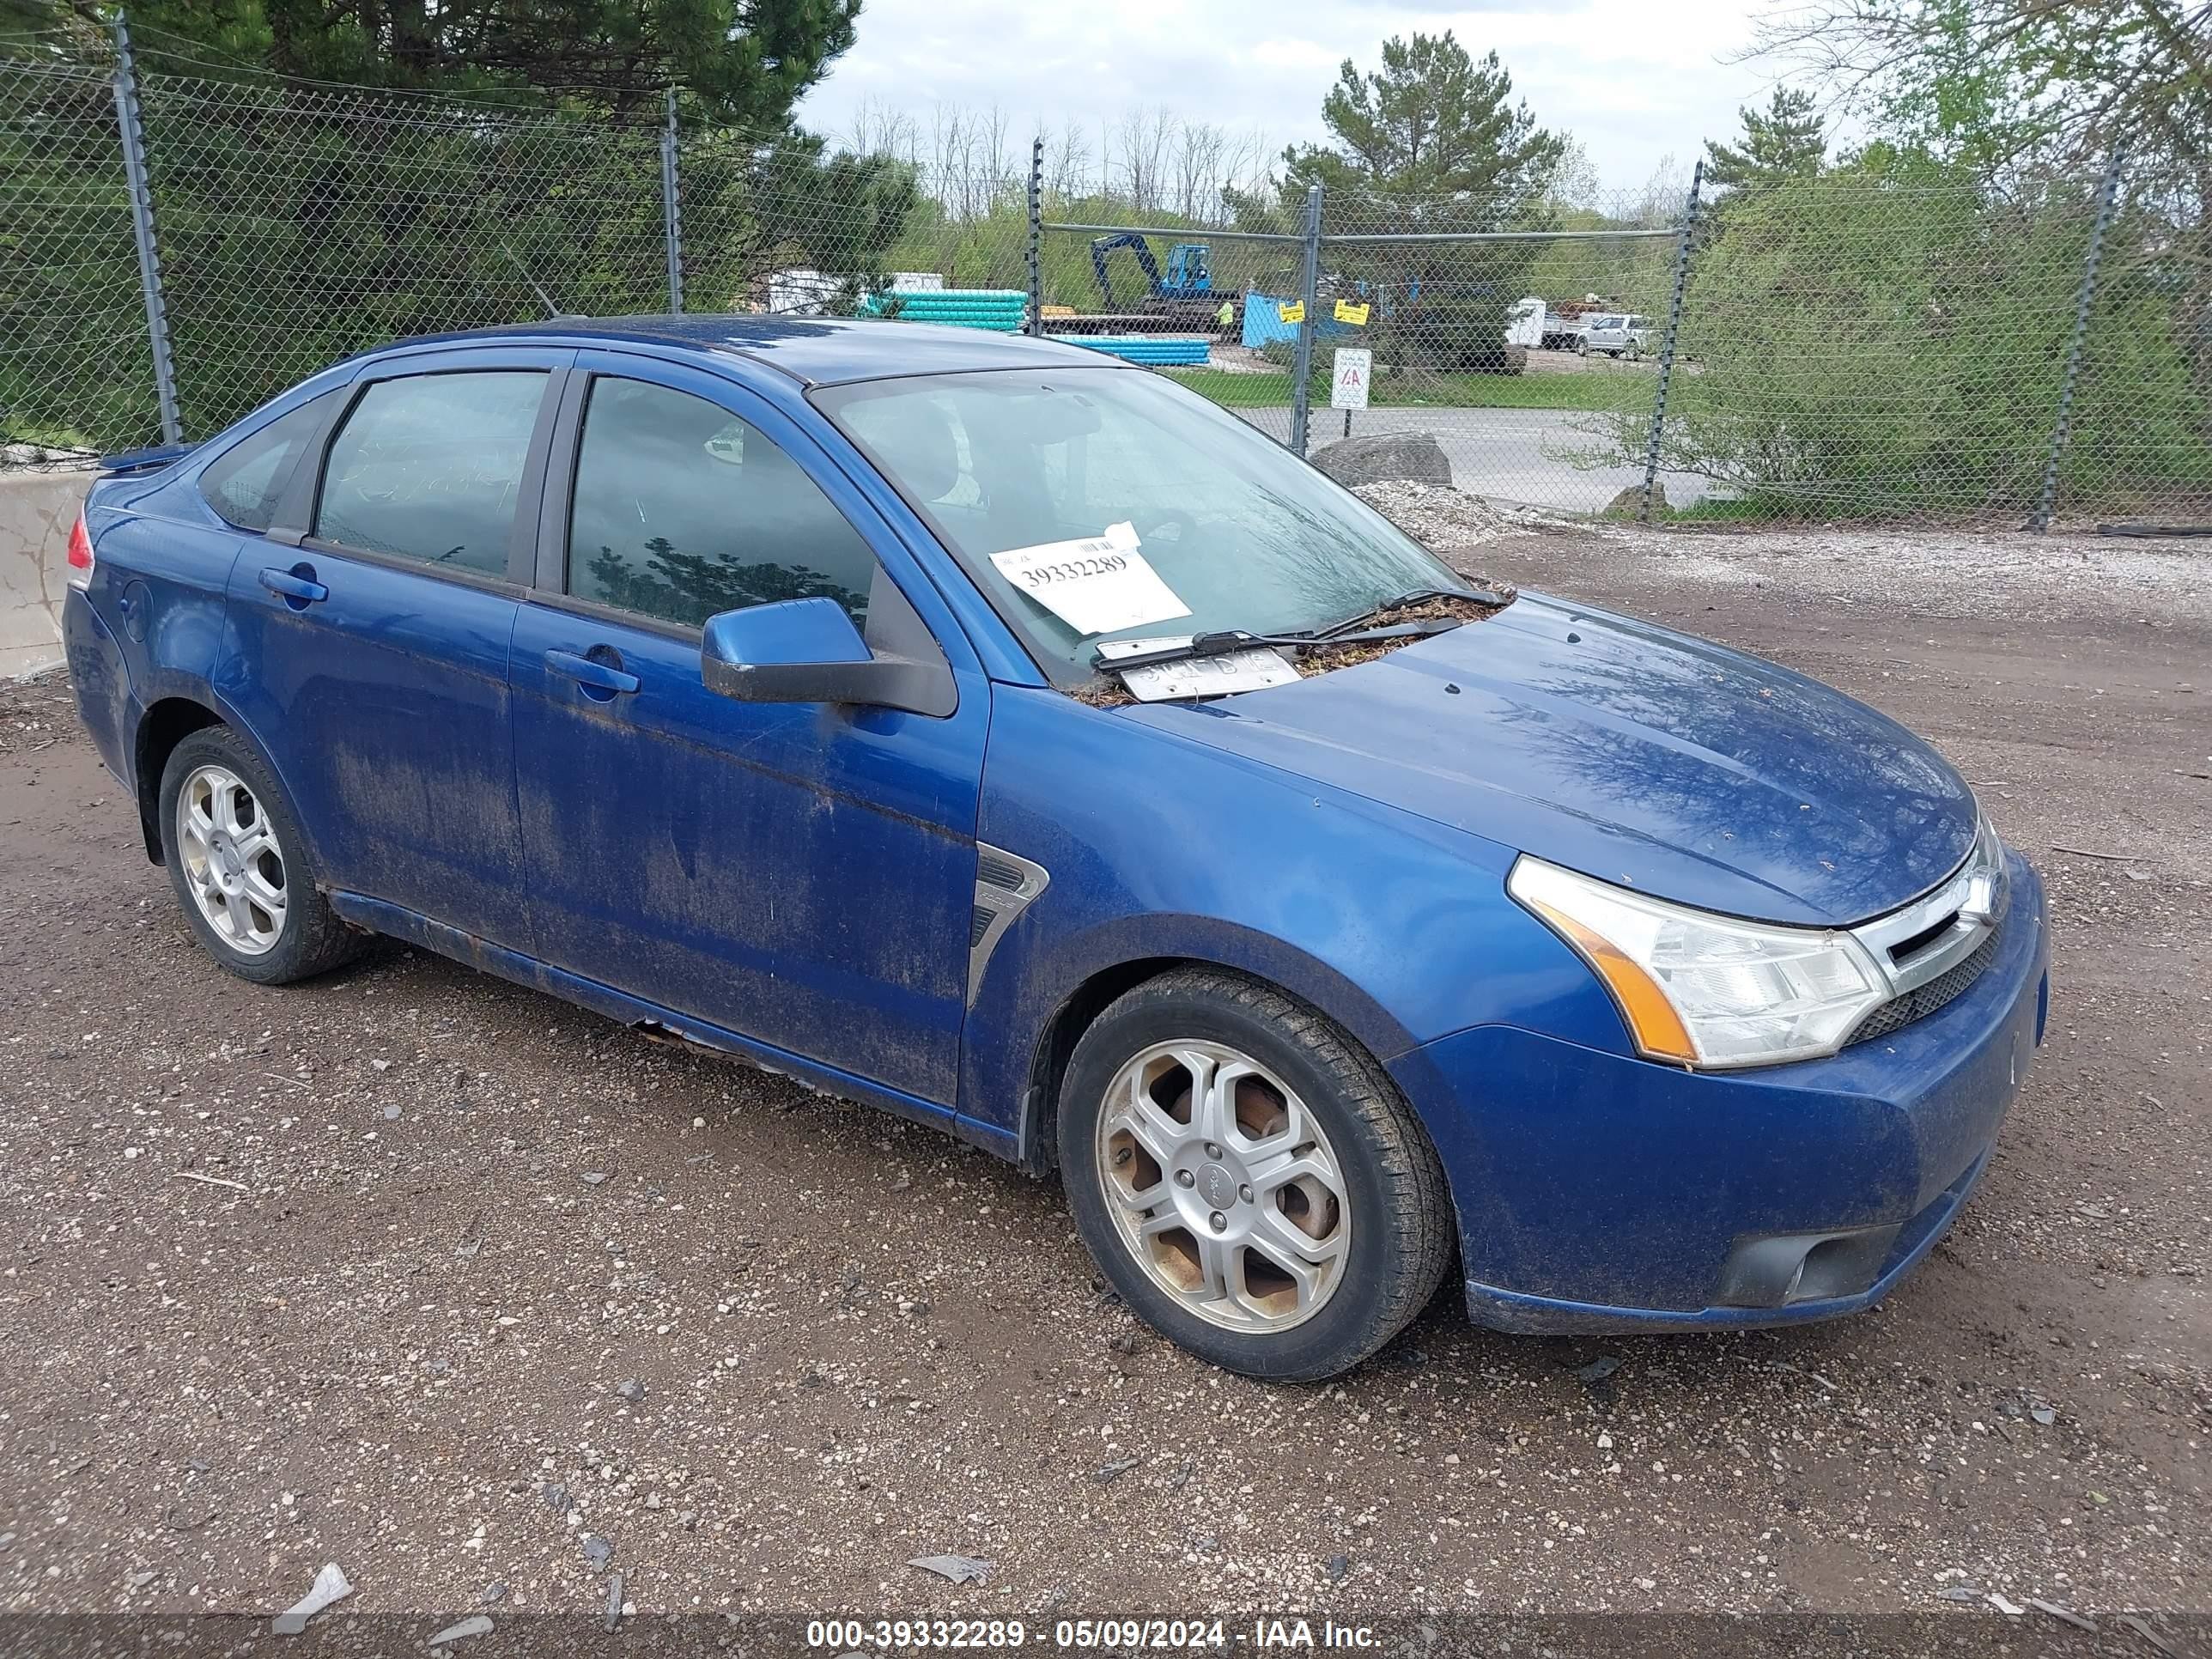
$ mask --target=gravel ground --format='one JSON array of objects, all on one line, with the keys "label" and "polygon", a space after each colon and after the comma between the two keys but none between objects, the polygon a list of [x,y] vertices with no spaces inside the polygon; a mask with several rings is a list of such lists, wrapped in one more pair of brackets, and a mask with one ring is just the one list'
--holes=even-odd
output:
[{"label": "gravel ground", "polygon": [[[2092,1611],[2148,1608],[2182,1652],[2180,1613],[2208,1608],[2212,1066],[2212,779],[2205,566],[2177,550],[2006,538],[1659,537],[1532,523],[1482,538],[1473,558],[1499,577],[1668,620],[1807,669],[1882,706],[1941,743],[2049,878],[2055,921],[2054,1021],[1979,1195],[1914,1280],[1870,1316],[1788,1334],[1544,1340],[1472,1330],[1448,1295],[1376,1362],[1333,1386],[1269,1387],[1212,1370],[1153,1338],[1099,1290],[1055,1189],[935,1135],[721,1062],[661,1048],[546,998],[397,947],[310,987],[264,991],[211,969],[52,678],[0,690],[0,1612],[274,1613],[335,1561],[356,1586],[346,1612],[420,1615],[411,1641],[477,1607],[599,1613],[613,1571],[635,1609],[969,1615],[1298,1607],[1346,1617],[1417,1610],[1917,1610],[2002,1622],[1988,1594]],[[991,1562],[983,1583],[956,1585],[904,1564],[947,1552]]]}]

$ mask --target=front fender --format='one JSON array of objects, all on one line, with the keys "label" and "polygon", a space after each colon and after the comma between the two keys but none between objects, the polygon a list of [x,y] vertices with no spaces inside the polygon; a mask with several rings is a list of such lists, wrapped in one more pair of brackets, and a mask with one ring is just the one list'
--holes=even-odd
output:
[{"label": "front fender", "polygon": [[1140,960],[1182,959],[1232,968],[1266,980],[1328,1013],[1382,1063],[1447,1033],[1501,1019],[1624,1053],[1627,1039],[1611,1002],[1582,961],[1504,892],[1515,852],[1491,842],[1043,690],[999,686],[986,764],[979,839],[1044,866],[1050,883],[996,943],[968,1014],[963,1044],[961,1112],[980,1131],[1018,1142],[1024,1093],[1055,1016],[1096,975]]}]

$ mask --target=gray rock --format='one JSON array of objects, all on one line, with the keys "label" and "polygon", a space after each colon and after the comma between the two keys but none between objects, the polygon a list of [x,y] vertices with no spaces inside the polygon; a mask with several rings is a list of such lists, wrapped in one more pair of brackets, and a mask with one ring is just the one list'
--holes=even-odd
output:
[{"label": "gray rock", "polygon": [[341,1568],[333,1562],[321,1568],[307,1594],[270,1622],[272,1635],[297,1635],[303,1632],[308,1621],[331,1604],[350,1594],[353,1589]]},{"label": "gray rock", "polygon": [[486,1585],[479,1593],[478,1600],[482,1604],[489,1605],[495,1604],[504,1599],[507,1593],[507,1587],[501,1581],[495,1581]]},{"label": "gray rock", "polygon": [[623,1400],[633,1404],[641,1403],[646,1395],[646,1388],[641,1380],[635,1378],[626,1378],[615,1385],[614,1392]]},{"label": "gray rock", "polygon": [[488,1616],[480,1613],[469,1616],[441,1630],[428,1639],[428,1645],[434,1648],[445,1646],[475,1637],[491,1633],[495,1626]]},{"label": "gray rock", "polygon": [[623,1609],[623,1574],[617,1572],[611,1576],[608,1583],[608,1592],[603,1620],[603,1628],[609,1632],[613,1632],[620,1623]]},{"label": "gray rock", "polygon": [[957,1554],[948,1553],[908,1559],[908,1565],[936,1574],[955,1583],[981,1583],[985,1581],[992,1567],[992,1562]]},{"label": "gray rock", "polygon": [[[1604,510],[1605,517],[1640,519],[1644,509],[1644,489],[1640,484],[1627,487],[1620,491]],[[1668,511],[1668,505],[1662,482],[1654,479],[1651,488],[1650,504],[1654,517]]]},{"label": "gray rock", "polygon": [[1449,462],[1435,438],[1425,433],[1402,432],[1350,437],[1325,446],[1308,456],[1312,464],[1348,489],[1388,480],[1410,480],[1447,487],[1453,483]]},{"label": "gray rock", "polygon": [[612,1559],[614,1548],[611,1542],[598,1534],[586,1533],[580,1538],[580,1544],[594,1571],[604,1571]]}]

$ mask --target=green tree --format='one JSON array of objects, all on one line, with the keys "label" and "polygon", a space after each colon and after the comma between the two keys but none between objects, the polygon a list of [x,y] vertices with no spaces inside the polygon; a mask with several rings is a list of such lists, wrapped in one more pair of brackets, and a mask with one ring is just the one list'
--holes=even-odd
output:
[{"label": "green tree", "polygon": [[2084,161],[2100,157],[2125,137],[2141,158],[2169,166],[2194,185],[2201,203],[2212,191],[2212,20],[2198,0],[1822,0],[1790,11],[1761,31],[1759,50],[1803,64],[1844,100],[1875,112],[1893,136],[1918,141],[1945,138],[1965,147],[1968,161]]},{"label": "green tree", "polygon": [[1706,141],[1705,181],[1715,188],[1746,188],[1817,174],[1826,160],[1824,124],[1810,93],[1777,87],[1765,112],[1745,106],[1739,111],[1744,133],[1739,145]]},{"label": "green tree", "polygon": [[[293,76],[385,88],[480,92],[506,89],[525,97],[628,113],[658,106],[665,88],[675,84],[702,118],[769,131],[787,125],[794,103],[852,46],[861,0],[137,0],[128,9],[145,42],[198,45],[215,60]],[[12,9],[100,24],[109,9],[89,0],[46,6],[40,0],[0,0]]]},{"label": "green tree", "polygon": [[1539,127],[1524,102],[1512,102],[1512,80],[1493,51],[1477,62],[1448,30],[1440,36],[1395,37],[1382,44],[1381,70],[1362,74],[1348,58],[1323,102],[1323,119],[1336,138],[1334,146],[1292,146],[1285,151],[1286,194],[1299,195],[1314,181],[1349,196],[1430,201],[1453,197],[1476,198],[1508,217],[1543,194],[1566,150],[1565,140]]},{"label": "green tree", "polygon": [[[1692,265],[1679,350],[1697,372],[1679,381],[1662,448],[1662,467],[1700,474],[1778,514],[1856,517],[1909,513],[2026,512],[2036,501],[2070,333],[2085,234],[2094,210],[2093,179],[2055,180],[2032,206],[1992,195],[1968,167],[1879,141],[1817,179],[1781,181],[1741,198]],[[2092,363],[2076,389],[2073,421],[2083,437],[2125,434],[2125,444],[2078,441],[2061,461],[2065,500],[2079,503],[2202,498],[2212,483],[2206,404],[2170,339],[2170,296],[2142,283],[2100,287],[2092,322]],[[2106,257],[2124,264],[2165,234],[2155,220],[2128,214],[2111,228]],[[1619,463],[1641,455],[1649,423],[1641,416],[1592,422],[1610,441],[1589,457]]]}]

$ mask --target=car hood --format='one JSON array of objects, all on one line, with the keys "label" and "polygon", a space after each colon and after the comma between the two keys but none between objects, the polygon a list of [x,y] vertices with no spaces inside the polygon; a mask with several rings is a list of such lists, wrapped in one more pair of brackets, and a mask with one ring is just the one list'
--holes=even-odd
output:
[{"label": "car hood", "polygon": [[1130,714],[1176,732],[1656,896],[1747,918],[1817,925],[1853,923],[1899,905],[1937,883],[1967,855],[1976,830],[1977,805],[1964,780],[1931,746],[1869,707],[1779,666],[1671,630],[1527,592],[1504,611],[1361,665],[1200,706],[1152,705]]}]

